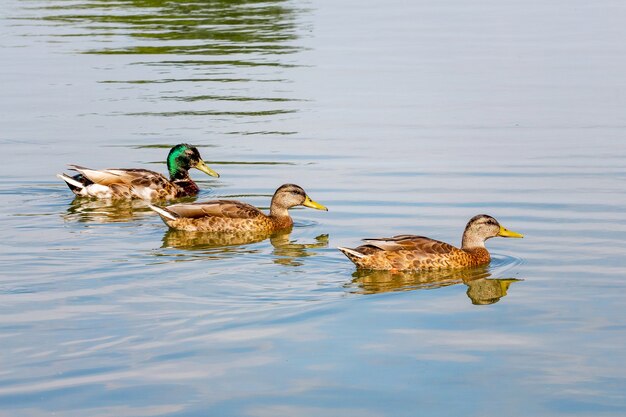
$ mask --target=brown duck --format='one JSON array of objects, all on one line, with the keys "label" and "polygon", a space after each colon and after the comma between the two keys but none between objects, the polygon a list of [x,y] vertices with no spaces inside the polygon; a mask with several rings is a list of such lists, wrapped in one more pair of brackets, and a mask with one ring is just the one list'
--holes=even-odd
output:
[{"label": "brown duck", "polygon": [[354,249],[341,247],[337,248],[346,255],[360,269],[387,270],[420,270],[470,267],[490,263],[490,255],[485,246],[485,241],[495,236],[517,238],[522,238],[524,235],[508,230],[500,225],[496,219],[490,216],[482,214],[474,217],[468,222],[462,237],[462,245],[460,249],[449,244],[422,236],[408,235],[400,235],[389,238],[363,239],[367,243]]},{"label": "brown duck", "polygon": [[187,144],[180,144],[172,147],[166,160],[170,179],[159,173],[144,169],[111,169],[95,170],[76,165],[70,165],[71,169],[80,172],[76,175],[59,174],[56,176],[65,181],[72,192],[78,196],[106,199],[129,199],[138,198],[146,200],[166,200],[190,196],[198,194],[199,188],[189,175],[189,169],[195,168],[213,177],[219,177],[218,173],[208,167],[202,159],[197,148]]},{"label": "brown duck", "polygon": [[328,210],[326,207],[312,200],[301,187],[293,184],[286,184],[279,187],[272,198],[269,215],[264,214],[261,210],[249,204],[233,200],[217,200],[204,202],[172,205],[165,207],[150,206],[150,208],[159,214],[164,222],[171,228],[179,230],[227,233],[258,232],[271,232],[291,228],[294,223],[288,212],[289,208],[300,205],[320,210]]}]

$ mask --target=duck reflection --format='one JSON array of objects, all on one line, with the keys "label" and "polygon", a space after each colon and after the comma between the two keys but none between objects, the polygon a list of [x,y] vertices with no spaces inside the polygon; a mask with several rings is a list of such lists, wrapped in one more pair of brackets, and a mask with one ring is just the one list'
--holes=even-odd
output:
[{"label": "duck reflection", "polygon": [[397,291],[405,291],[421,289],[433,289],[462,283],[468,287],[466,294],[474,305],[483,305],[494,304],[506,295],[511,283],[521,280],[512,278],[490,278],[491,274],[487,266],[459,270],[411,272],[401,272],[379,271],[357,270],[353,275],[352,283],[358,286],[358,292],[365,294],[370,294]]},{"label": "duck reflection", "polygon": [[472,304],[477,305],[486,305],[498,302],[502,297],[506,296],[511,283],[521,280],[512,278],[492,279],[481,278],[471,281],[463,282],[468,286],[467,293],[468,297],[472,300]]},{"label": "duck reflection", "polygon": [[76,197],[70,204],[64,216],[64,219],[81,222],[111,223],[118,222],[125,222],[137,219],[146,215],[151,212],[144,202],[137,200],[130,201],[118,200],[99,200],[81,197]]},{"label": "duck reflection", "polygon": [[317,235],[314,242],[302,243],[297,240],[291,239],[291,229],[272,233],[251,232],[231,233],[191,232],[169,229],[163,237],[163,248],[174,248],[183,250],[202,251],[210,250],[212,255],[236,252],[233,247],[247,245],[260,242],[269,239],[273,249],[272,253],[275,257],[274,263],[286,266],[297,266],[302,264],[301,259],[317,254],[310,249],[328,247],[328,234]]},{"label": "duck reflection", "polygon": [[276,234],[269,239],[274,248],[273,255],[277,258],[273,259],[275,263],[287,266],[297,266],[302,265],[301,259],[310,256],[316,255],[316,252],[310,250],[312,249],[319,248],[326,248],[328,245],[328,234],[322,234],[315,237],[315,242],[307,243],[300,243],[296,240],[291,240],[289,233]]}]

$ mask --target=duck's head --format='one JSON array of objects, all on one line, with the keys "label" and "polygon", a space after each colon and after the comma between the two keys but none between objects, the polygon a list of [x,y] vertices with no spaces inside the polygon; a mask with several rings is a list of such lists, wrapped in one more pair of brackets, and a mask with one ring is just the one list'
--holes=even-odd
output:
[{"label": "duck's head", "polygon": [[463,234],[462,245],[464,249],[480,247],[484,247],[484,242],[488,239],[495,237],[523,238],[523,235],[509,230],[505,228],[494,218],[488,215],[483,214],[472,217],[467,225]]},{"label": "duck's head", "polygon": [[167,158],[167,164],[168,170],[172,179],[183,179],[187,177],[188,169],[195,168],[213,177],[219,177],[219,174],[207,166],[204,161],[203,161],[197,148],[188,144],[178,144],[171,149]]},{"label": "duck's head", "polygon": [[329,211],[326,207],[312,200],[306,193],[302,187],[294,184],[284,184],[277,189],[272,199],[271,206],[271,214],[276,215],[286,215],[286,210],[292,207],[300,205],[320,210]]}]

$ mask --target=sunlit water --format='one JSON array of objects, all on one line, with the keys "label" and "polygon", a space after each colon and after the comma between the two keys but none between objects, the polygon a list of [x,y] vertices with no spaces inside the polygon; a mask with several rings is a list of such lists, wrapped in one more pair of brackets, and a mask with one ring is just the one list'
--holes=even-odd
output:
[{"label": "sunlit water", "polygon": [[[0,416],[493,416],[624,415],[626,411],[626,144],[626,59],[626,6],[618,1],[464,2],[196,1],[4,0],[0,36],[0,145],[1,149]],[[172,232],[141,203],[116,204],[77,200],[55,176],[70,162],[92,167],[143,167],[165,172],[163,161],[170,145],[181,142],[197,144],[207,163],[223,175],[218,180],[192,171],[203,190],[197,199],[236,198],[266,208],[277,185],[295,182],[331,211],[292,210],[296,225],[291,234],[246,244]],[[458,244],[467,218],[486,212],[527,237],[522,240],[493,239],[489,243],[494,259],[490,267],[456,273],[420,274],[358,273],[335,246],[356,246],[361,238],[417,233]]]}]

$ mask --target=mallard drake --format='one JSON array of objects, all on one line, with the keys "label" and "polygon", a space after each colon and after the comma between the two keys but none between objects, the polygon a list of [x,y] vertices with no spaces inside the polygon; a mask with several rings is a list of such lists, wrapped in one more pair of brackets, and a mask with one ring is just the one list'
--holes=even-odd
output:
[{"label": "mallard drake", "polygon": [[341,247],[337,248],[361,269],[388,270],[419,270],[470,267],[490,263],[490,255],[485,246],[485,240],[498,236],[522,239],[523,235],[509,230],[500,225],[496,219],[490,216],[482,214],[474,217],[468,222],[462,237],[462,245],[460,249],[446,243],[422,236],[408,235],[400,235],[388,238],[363,239],[367,243],[354,249]]},{"label": "mallard drake", "polygon": [[320,210],[328,211],[326,207],[312,200],[301,187],[293,184],[284,184],[278,188],[272,198],[269,215],[264,214],[261,210],[249,204],[233,200],[221,200],[184,204],[176,204],[165,207],[150,205],[150,208],[159,214],[164,222],[171,228],[178,230],[229,233],[238,233],[251,231],[260,232],[271,232],[291,228],[294,223],[288,212],[289,208],[300,205]]},{"label": "mallard drake", "polygon": [[188,144],[179,144],[171,148],[166,161],[170,177],[169,181],[163,174],[144,169],[111,169],[95,170],[76,165],[68,165],[74,170],[80,173],[76,175],[58,174],[57,176],[66,182],[71,191],[78,196],[102,198],[120,198],[124,199],[139,198],[146,200],[166,200],[198,194],[199,188],[189,175],[189,169],[195,168],[213,177],[219,177],[218,173],[208,167],[202,159],[197,148]]}]

